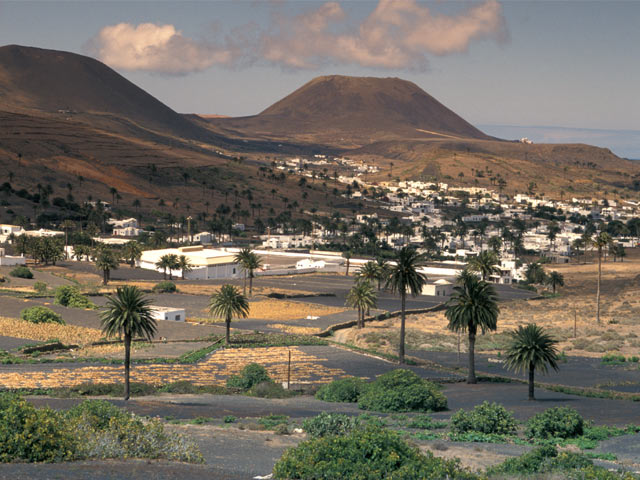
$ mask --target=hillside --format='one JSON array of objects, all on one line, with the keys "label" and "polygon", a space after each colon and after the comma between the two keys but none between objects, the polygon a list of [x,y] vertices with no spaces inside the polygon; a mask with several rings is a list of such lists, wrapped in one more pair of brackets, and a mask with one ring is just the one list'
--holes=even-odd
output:
[{"label": "hillside", "polygon": [[316,78],[255,116],[235,118],[208,118],[210,123],[231,132],[239,132],[249,135],[286,138],[344,145],[369,143],[377,140],[391,138],[461,138],[488,139],[488,137],[413,83],[396,78],[326,76]]}]

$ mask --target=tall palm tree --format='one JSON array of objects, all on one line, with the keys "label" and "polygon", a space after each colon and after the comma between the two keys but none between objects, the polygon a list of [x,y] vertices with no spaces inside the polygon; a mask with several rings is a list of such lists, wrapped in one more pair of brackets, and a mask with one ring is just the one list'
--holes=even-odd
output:
[{"label": "tall palm tree", "polygon": [[502,247],[502,239],[497,236],[493,236],[489,238],[488,243],[489,248],[497,255],[500,251]]},{"label": "tall palm tree", "polygon": [[369,261],[362,266],[357,273],[357,277],[371,282],[375,281],[380,279],[381,270],[378,264],[374,261]]},{"label": "tall palm tree", "polygon": [[564,286],[564,276],[560,273],[556,271],[552,271],[546,278],[546,283],[552,287],[554,295],[556,292],[557,287],[561,287]]},{"label": "tall palm tree", "polygon": [[173,278],[172,275],[173,270],[179,269],[179,257],[175,254],[166,254],[161,256],[159,260],[155,265],[158,268],[163,270],[163,276],[165,281],[167,278],[167,273],[168,271],[170,281]]},{"label": "tall palm tree", "polygon": [[453,295],[447,303],[447,308],[445,315],[449,322],[448,328],[453,331],[460,332],[468,331],[468,349],[469,359],[467,384],[477,384],[475,373],[475,344],[478,328],[483,335],[486,331],[495,331],[497,327],[497,321],[499,313],[496,293],[493,286],[486,282],[479,279],[473,274],[465,270],[460,275],[457,280]]},{"label": "tall palm tree", "polygon": [[262,258],[254,252],[251,252],[247,259],[246,265],[245,266],[248,272],[249,284],[249,295],[252,296],[252,290],[253,280],[255,277],[255,271],[262,267]]},{"label": "tall palm tree", "polygon": [[558,370],[556,345],[557,341],[550,337],[543,329],[535,324],[529,324],[526,326],[519,326],[517,330],[510,332],[512,339],[505,356],[505,365],[508,369],[517,373],[528,370],[529,378],[529,383],[528,396],[529,400],[534,400],[534,377],[536,369],[545,373],[548,371],[548,365],[557,371]]},{"label": "tall palm tree", "polygon": [[352,254],[350,250],[346,250],[348,251],[343,252],[342,257],[346,259],[346,270],[345,275],[347,276],[349,275],[350,265],[350,259],[352,258]]},{"label": "tall palm tree", "polygon": [[479,252],[479,255],[470,259],[468,263],[468,267],[470,271],[480,273],[483,281],[487,281],[493,274],[500,274],[499,261],[497,254],[489,250]]},{"label": "tall palm tree", "polygon": [[209,314],[215,317],[225,319],[226,327],[225,343],[228,345],[230,342],[230,327],[231,321],[234,316],[240,318],[247,318],[249,313],[249,303],[246,297],[235,287],[229,284],[221,285],[220,291],[212,295],[209,304]]},{"label": "tall palm tree", "polygon": [[142,253],[142,249],[139,243],[135,241],[131,241],[124,245],[123,252],[123,256],[128,262],[131,268],[135,267],[135,262],[141,258]]},{"label": "tall palm tree", "polygon": [[246,295],[246,285],[247,281],[248,271],[247,265],[249,264],[250,260],[251,253],[252,253],[250,248],[243,248],[234,256],[234,261],[239,264],[242,268],[244,273],[243,284],[243,295]]},{"label": "tall palm tree", "polygon": [[95,264],[97,269],[103,271],[103,284],[107,285],[110,278],[110,274],[112,270],[116,270],[119,265],[119,259],[115,252],[111,249],[104,247],[98,249],[95,255]]},{"label": "tall palm tree", "polygon": [[390,270],[390,265],[388,261],[382,257],[376,257],[376,263],[379,269],[379,273],[380,275],[378,279],[378,290],[382,289],[381,288],[381,283],[386,280],[389,274]]},{"label": "tall palm tree", "polygon": [[533,262],[526,267],[525,276],[528,282],[534,284],[544,284],[547,275],[541,263],[537,262]]},{"label": "tall palm tree", "polygon": [[357,324],[358,328],[364,328],[364,322],[365,312],[371,308],[375,308],[377,304],[377,296],[373,285],[367,280],[358,280],[350,290],[346,298],[346,305],[352,308],[357,308],[358,312],[358,319]]},{"label": "tall palm tree", "polygon": [[426,263],[426,256],[417,252],[413,247],[402,247],[397,253],[395,257],[395,265],[390,267],[387,283],[393,293],[399,293],[401,298],[401,319],[399,349],[398,350],[399,363],[404,365],[405,357],[405,330],[406,308],[406,296],[408,292],[414,297],[420,294],[427,280],[427,276],[417,270]]},{"label": "tall palm tree", "polygon": [[76,223],[71,220],[67,219],[62,222],[61,226],[64,232],[65,236],[65,258],[68,259],[68,239],[69,231],[71,231],[76,228]]},{"label": "tall palm tree", "polygon": [[185,275],[185,273],[187,273],[193,270],[193,267],[189,259],[184,255],[180,255],[177,260],[177,267],[181,272],[181,277],[184,281]]},{"label": "tall palm tree", "polygon": [[130,358],[131,342],[134,337],[142,337],[150,340],[156,334],[156,321],[153,317],[149,306],[150,302],[136,286],[124,286],[117,289],[116,295],[108,298],[106,306],[101,315],[101,324],[103,332],[107,337],[124,336],[125,356],[124,362],[125,372],[125,385],[124,400],[128,400],[130,395]]},{"label": "tall palm tree", "polygon": [[597,296],[596,301],[597,305],[596,310],[596,319],[598,324],[600,324],[600,308],[601,286],[602,266],[602,262],[603,252],[610,244],[612,240],[611,236],[605,232],[600,232],[592,241],[593,246],[597,249],[598,255],[598,266],[597,289]]}]

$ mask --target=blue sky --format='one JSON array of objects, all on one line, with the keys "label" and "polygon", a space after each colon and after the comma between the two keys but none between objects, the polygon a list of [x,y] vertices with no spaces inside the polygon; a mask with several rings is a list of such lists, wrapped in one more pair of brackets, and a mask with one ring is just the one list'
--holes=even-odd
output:
[{"label": "blue sky", "polygon": [[[418,2],[406,8],[421,26],[408,21],[387,33],[393,44],[400,36],[397,52],[370,60],[372,50],[348,54],[340,42],[353,40],[364,25],[387,26],[386,20],[398,12],[383,10],[377,1],[325,2],[273,0],[235,1],[94,2],[0,2],[0,44],[19,44],[64,50],[98,56],[115,69],[177,111],[234,115],[255,114],[316,76],[331,74],[399,77],[412,81],[475,125],[552,126],[580,129],[582,141],[590,139],[628,157],[640,158],[640,145],[633,145],[640,127],[640,63],[636,49],[640,42],[640,1],[538,1]],[[169,47],[148,59],[121,58],[125,50],[120,42],[139,41],[143,34],[138,25],[152,23],[151,29],[172,26],[176,33]],[[307,27],[300,29],[301,18],[309,19],[314,11],[328,20],[319,34],[310,36]],[[589,130],[632,130],[623,147],[617,150],[617,137],[606,137],[599,133],[589,137]],[[437,30],[449,19],[453,19],[452,28]],[[455,27],[463,33],[449,38]],[[419,28],[427,24],[432,34]],[[571,130],[563,130],[564,139]],[[108,29],[124,24],[119,30]]]}]

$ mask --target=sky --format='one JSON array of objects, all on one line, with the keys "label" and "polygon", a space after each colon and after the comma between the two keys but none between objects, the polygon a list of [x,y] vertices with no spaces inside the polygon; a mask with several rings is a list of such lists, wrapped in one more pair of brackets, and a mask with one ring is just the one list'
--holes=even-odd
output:
[{"label": "sky", "polygon": [[640,63],[637,51],[640,40],[640,0],[616,1],[512,1],[484,0],[472,1],[366,0],[333,2],[272,0],[126,2],[112,1],[40,2],[0,0],[0,45],[16,44],[70,51],[96,57],[177,111],[238,116],[256,114],[316,76],[334,74],[364,76],[398,77],[412,81],[467,120],[494,135],[527,136],[535,141],[581,141],[611,148],[616,154],[640,159]]}]

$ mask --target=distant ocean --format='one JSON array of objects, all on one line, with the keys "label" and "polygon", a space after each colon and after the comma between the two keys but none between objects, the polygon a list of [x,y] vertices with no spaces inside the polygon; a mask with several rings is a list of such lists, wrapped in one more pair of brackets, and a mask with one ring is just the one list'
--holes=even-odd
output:
[{"label": "distant ocean", "polygon": [[609,130],[540,126],[479,125],[475,125],[486,134],[504,139],[514,140],[526,137],[536,143],[582,143],[610,149],[615,154],[624,158],[640,160],[640,130]]}]

